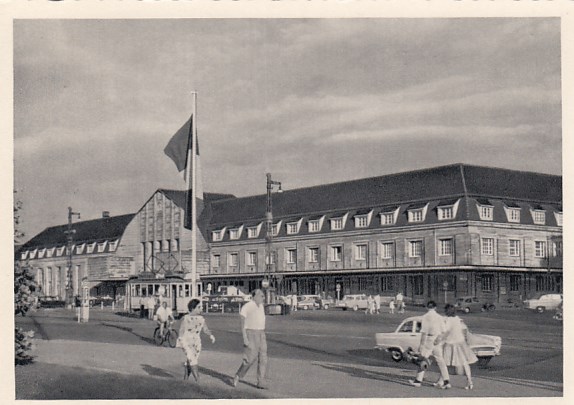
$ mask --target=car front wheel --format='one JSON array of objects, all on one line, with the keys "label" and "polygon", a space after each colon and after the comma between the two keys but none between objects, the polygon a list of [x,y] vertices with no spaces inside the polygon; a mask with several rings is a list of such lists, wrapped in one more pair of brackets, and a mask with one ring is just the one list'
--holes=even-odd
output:
[{"label": "car front wheel", "polygon": [[543,313],[545,311],[545,307],[541,306],[538,306],[536,309],[537,312],[539,313]]},{"label": "car front wheel", "polygon": [[402,360],[403,356],[402,352],[400,350],[396,349],[391,349],[390,352],[391,357],[393,361],[398,362],[399,362]]},{"label": "car front wheel", "polygon": [[359,309],[357,305],[356,304],[353,308],[354,311],[358,311],[358,309]]},{"label": "car front wheel", "polygon": [[470,309],[471,308],[467,307],[465,308],[464,309],[465,314],[466,313],[470,313]]},{"label": "car front wheel", "polygon": [[329,307],[328,303],[327,305],[326,303],[324,306],[323,304],[323,309],[327,310]]}]

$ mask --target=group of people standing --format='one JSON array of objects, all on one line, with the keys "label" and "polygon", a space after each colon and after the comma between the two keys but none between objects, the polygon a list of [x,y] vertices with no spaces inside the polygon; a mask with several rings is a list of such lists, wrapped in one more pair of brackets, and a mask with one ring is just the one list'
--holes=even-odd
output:
[{"label": "group of people standing", "polygon": [[[367,307],[365,310],[365,314],[381,314],[381,297],[378,293],[374,296],[370,295],[367,298]],[[396,309],[398,313],[404,313],[405,309],[405,305],[402,294],[400,291],[396,296],[389,301],[389,313],[394,314]]]},{"label": "group of people standing", "polygon": [[[418,353],[425,358],[434,358],[440,371],[440,378],[432,385],[438,388],[445,389],[451,388],[448,366],[463,367],[467,379],[466,389],[473,389],[470,365],[478,361],[468,342],[468,330],[461,318],[456,315],[455,307],[451,304],[445,304],[445,318],[436,312],[436,305],[435,301],[428,301],[427,306],[427,313],[422,317],[421,336]],[[424,380],[425,368],[421,366],[414,380],[409,380],[410,384],[419,388]]]}]

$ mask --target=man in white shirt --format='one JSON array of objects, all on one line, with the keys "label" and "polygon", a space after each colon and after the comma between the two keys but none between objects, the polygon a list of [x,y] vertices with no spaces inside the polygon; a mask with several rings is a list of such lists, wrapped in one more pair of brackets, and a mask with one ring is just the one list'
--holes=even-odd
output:
[{"label": "man in white shirt", "polygon": [[[418,351],[424,358],[434,357],[440,370],[442,383],[435,385],[439,388],[446,389],[451,388],[449,381],[449,375],[447,367],[443,357],[444,342],[437,341],[437,338],[445,332],[445,320],[443,316],[439,315],[436,311],[436,303],[430,300],[427,304],[427,313],[422,317],[421,334],[421,338]],[[425,370],[420,368],[414,380],[409,380],[410,384],[416,387],[420,387],[424,378]]]},{"label": "man in white shirt", "polygon": [[245,375],[251,366],[258,360],[257,376],[258,380],[257,387],[261,389],[269,388],[266,382],[267,350],[265,331],[264,293],[259,289],[255,289],[252,294],[252,300],[244,305],[240,310],[241,328],[243,338],[244,346],[243,360],[233,379],[232,385],[235,387],[238,383]]},{"label": "man in white shirt", "polygon": [[172,309],[168,307],[167,302],[164,300],[157,310],[156,315],[157,321],[160,327],[160,335],[164,337],[165,327],[169,320],[174,321],[174,318],[172,314]]}]

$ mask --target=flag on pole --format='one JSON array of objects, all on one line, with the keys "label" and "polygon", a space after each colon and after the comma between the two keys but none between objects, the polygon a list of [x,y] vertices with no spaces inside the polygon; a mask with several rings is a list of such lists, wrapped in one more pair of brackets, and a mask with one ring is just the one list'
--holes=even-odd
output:
[{"label": "flag on pole", "polygon": [[[200,201],[200,207],[202,207],[203,197],[203,190],[201,168],[199,156],[199,148],[197,136],[194,134],[195,126],[193,113],[185,124],[174,134],[164,149],[164,153],[173,161],[180,172],[184,170],[184,179],[187,184],[187,193],[184,226],[190,230],[192,226],[191,209],[193,198],[189,196],[189,190],[191,189],[192,177],[195,177],[195,186],[196,190],[192,190],[196,199]],[[194,135],[195,135],[195,173],[193,172],[191,154]]]}]

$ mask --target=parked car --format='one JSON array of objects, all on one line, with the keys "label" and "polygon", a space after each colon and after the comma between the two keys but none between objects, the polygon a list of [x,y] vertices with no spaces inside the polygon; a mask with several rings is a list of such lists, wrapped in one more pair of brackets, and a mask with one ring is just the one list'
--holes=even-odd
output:
[{"label": "parked car", "polygon": [[89,299],[89,305],[92,307],[101,306],[102,302],[104,306],[111,306],[114,301],[114,299],[110,296],[105,295],[107,296],[90,296]]},{"label": "parked car", "polygon": [[563,298],[562,294],[543,294],[538,297],[526,300],[523,303],[524,308],[535,310],[539,313],[541,313],[547,310],[553,310],[557,309],[562,302]]},{"label": "parked car", "polygon": [[[422,324],[422,316],[408,317],[398,326],[395,332],[387,333],[375,333],[376,348],[380,350],[384,350],[390,353],[393,360],[397,362],[401,361],[408,348],[417,348],[420,343],[420,332]],[[501,344],[501,337],[495,336],[469,333],[469,343],[473,351],[479,360],[478,365],[485,366],[491,359],[491,358],[500,354]]]},{"label": "parked car", "polygon": [[297,297],[297,309],[302,310],[316,309],[320,309],[321,307],[321,300],[319,296],[317,295],[303,295]]},{"label": "parked car", "polygon": [[60,297],[50,296],[46,296],[38,298],[38,306],[42,308],[61,308],[65,307],[65,301],[59,298]]},{"label": "parked car", "polygon": [[344,296],[342,300],[339,301],[335,306],[344,310],[351,309],[355,311],[360,309],[364,310],[368,308],[367,295],[363,294],[349,294]]},{"label": "parked car", "polygon": [[457,311],[462,311],[466,313],[472,312],[487,311],[494,311],[496,307],[494,304],[481,301],[476,297],[470,296],[466,296],[457,298],[455,304],[454,304]]},{"label": "parked car", "polygon": [[202,299],[203,310],[206,312],[239,312],[240,308],[247,301],[241,296],[234,296],[214,295],[209,296],[203,296]]}]

